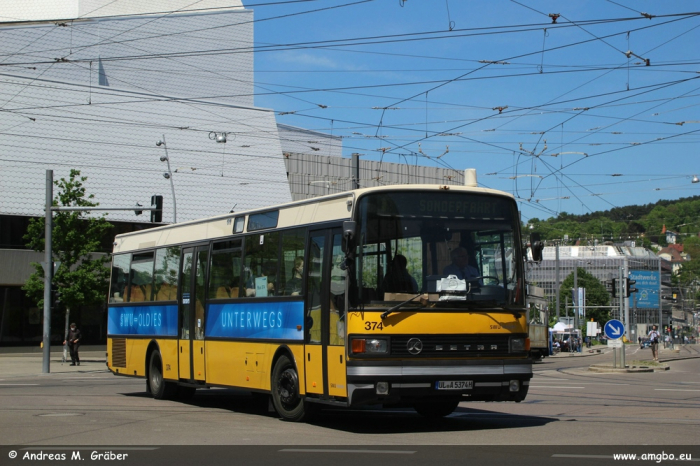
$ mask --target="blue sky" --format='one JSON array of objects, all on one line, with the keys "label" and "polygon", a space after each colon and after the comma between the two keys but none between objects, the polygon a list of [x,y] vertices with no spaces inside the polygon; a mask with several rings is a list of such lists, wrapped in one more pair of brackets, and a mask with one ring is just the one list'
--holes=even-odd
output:
[{"label": "blue sky", "polygon": [[395,0],[351,1],[323,0],[266,5],[260,0],[245,5],[255,10],[256,105],[276,109],[278,122],[343,136],[344,156],[359,152],[366,159],[462,169],[476,167],[480,185],[510,192],[519,198],[524,220],[534,217],[547,218],[562,211],[577,214],[700,194],[700,183],[690,183],[694,175],[700,176],[700,19],[693,2],[620,1],[517,1]]}]

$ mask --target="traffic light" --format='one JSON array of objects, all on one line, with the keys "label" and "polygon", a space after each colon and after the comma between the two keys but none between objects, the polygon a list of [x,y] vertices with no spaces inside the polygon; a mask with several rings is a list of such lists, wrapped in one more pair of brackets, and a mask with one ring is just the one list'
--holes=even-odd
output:
[{"label": "traffic light", "polygon": [[632,280],[628,278],[627,280],[626,278],[626,297],[630,297],[631,293],[635,293],[639,290],[638,289],[632,286],[636,283],[636,280]]},{"label": "traffic light", "polygon": [[151,198],[151,206],[156,208],[156,210],[151,210],[150,221],[154,223],[162,223],[163,195],[153,195]]},{"label": "traffic light", "polygon": [[612,278],[612,297],[617,297],[617,279]]}]

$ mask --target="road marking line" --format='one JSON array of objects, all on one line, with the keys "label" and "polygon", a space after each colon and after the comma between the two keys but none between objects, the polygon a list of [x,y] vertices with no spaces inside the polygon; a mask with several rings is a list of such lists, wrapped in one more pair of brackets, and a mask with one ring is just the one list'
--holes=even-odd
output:
[{"label": "road marking line", "polygon": [[693,390],[675,389],[654,389],[657,391],[672,391],[691,392],[700,392],[700,390]]},{"label": "road marking line", "polygon": [[96,380],[100,379],[105,380],[109,379],[112,380],[117,380],[117,378],[115,377],[67,377],[64,379],[59,379],[62,380],[66,380],[85,379]]},{"label": "road marking line", "polygon": [[576,389],[583,389],[586,387],[580,386],[544,386],[530,385],[530,388],[557,388]]},{"label": "road marking line", "polygon": [[415,451],[385,450],[363,450],[341,449],[283,449],[279,452],[287,452],[324,453],[366,453],[375,454],[379,453],[386,454],[413,454],[417,452]]},{"label": "road marking line", "polygon": [[622,386],[628,386],[631,384],[621,383],[594,383],[594,385],[605,385]]},{"label": "road marking line", "polygon": [[37,386],[40,384],[0,384],[0,386]]}]

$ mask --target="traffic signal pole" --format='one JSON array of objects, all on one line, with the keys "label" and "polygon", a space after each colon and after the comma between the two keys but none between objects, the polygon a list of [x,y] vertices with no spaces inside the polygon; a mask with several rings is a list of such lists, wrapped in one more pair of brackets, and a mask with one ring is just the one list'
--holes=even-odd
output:
[{"label": "traffic signal pole", "polygon": [[51,288],[53,269],[52,246],[52,214],[53,192],[53,170],[46,170],[46,194],[45,217],[45,254],[44,277],[43,321],[43,339],[42,337],[43,350],[42,373],[50,373],[50,344],[51,322]]},{"label": "traffic signal pole", "polygon": [[[44,317],[42,342],[43,348],[42,373],[50,373],[50,346],[51,324],[51,295],[54,267],[52,245],[52,226],[53,212],[84,211],[84,212],[99,211],[149,211],[162,212],[162,196],[152,196],[152,202],[155,197],[160,197],[159,205],[152,205],[148,207],[135,206],[125,207],[63,207],[53,206],[53,170],[46,170],[46,195],[45,218],[45,242],[44,285],[44,296],[43,317]],[[66,327],[68,324],[68,318],[66,318]]]},{"label": "traffic signal pole", "polygon": [[[619,291],[620,301],[620,313],[621,321],[624,317],[623,325],[625,326],[625,333],[629,331],[626,316],[624,312],[625,307],[624,304],[626,300],[625,296],[626,292],[624,276],[624,271],[627,267],[620,267],[619,272],[619,283],[620,287]],[[622,345],[620,349],[620,368],[625,368],[626,366],[625,353],[624,332],[622,338]]]}]

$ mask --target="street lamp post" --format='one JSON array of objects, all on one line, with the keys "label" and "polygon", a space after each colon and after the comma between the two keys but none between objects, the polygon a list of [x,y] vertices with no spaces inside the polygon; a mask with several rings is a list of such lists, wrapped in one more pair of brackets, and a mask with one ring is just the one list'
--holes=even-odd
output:
[{"label": "street lamp post", "polygon": [[161,156],[160,159],[163,163],[164,160],[167,164],[167,169],[168,171],[163,174],[164,178],[168,179],[170,181],[173,203],[173,223],[177,223],[177,217],[176,200],[174,188],[174,185],[171,168],[169,162],[169,157],[167,147],[165,140],[165,136],[163,135],[161,140],[157,141],[156,144],[158,146],[163,146],[165,150],[165,155]]}]

